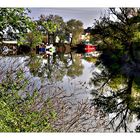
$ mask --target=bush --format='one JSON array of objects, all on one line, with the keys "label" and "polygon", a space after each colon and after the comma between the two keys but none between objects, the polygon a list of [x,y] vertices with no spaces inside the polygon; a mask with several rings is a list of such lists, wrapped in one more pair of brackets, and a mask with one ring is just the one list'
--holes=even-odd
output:
[{"label": "bush", "polygon": [[16,74],[15,78],[13,78],[9,73],[7,76],[0,84],[0,132],[52,132],[57,131],[52,127],[51,123],[55,120],[57,114],[56,113],[52,107],[52,104],[50,99],[45,97],[44,95],[40,93],[36,90],[34,90],[32,94],[25,90],[28,83],[27,79],[23,81],[24,77],[21,71]]}]

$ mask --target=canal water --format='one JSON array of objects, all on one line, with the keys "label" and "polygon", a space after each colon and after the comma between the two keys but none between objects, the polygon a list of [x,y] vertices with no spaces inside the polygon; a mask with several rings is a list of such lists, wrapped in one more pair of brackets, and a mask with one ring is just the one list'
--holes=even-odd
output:
[{"label": "canal water", "polygon": [[[93,73],[101,73],[101,69],[94,63],[98,60],[95,58],[90,58],[83,57],[83,54],[70,53],[72,54],[58,54],[52,57],[46,58],[42,58],[44,57],[39,55],[34,57],[24,56],[10,56],[0,57],[0,81],[5,78],[6,73],[11,72],[11,74],[18,70],[23,69],[26,78],[30,80],[30,84],[27,86],[27,90],[32,93],[34,89],[40,89],[42,85],[47,85],[46,90],[50,90],[55,91],[51,88],[57,87],[63,91],[63,98],[66,102],[70,102],[71,104],[69,107],[68,116],[62,120],[64,121],[69,120],[73,115],[77,109],[77,105],[80,104],[82,108],[86,103],[87,110],[83,112],[77,121],[74,125],[66,126],[60,131],[65,132],[113,132],[116,130],[112,128],[120,123],[119,122],[122,119],[120,118],[115,122],[113,127],[110,125],[107,125],[111,119],[115,115],[114,113],[106,114],[101,110],[95,109],[93,101],[94,95],[92,94],[96,87],[91,81],[93,77]],[[132,121],[128,122],[127,124],[131,132],[134,132],[135,128],[139,121],[136,119],[135,114],[131,116]],[[124,132],[124,129],[120,127],[119,132]]]}]

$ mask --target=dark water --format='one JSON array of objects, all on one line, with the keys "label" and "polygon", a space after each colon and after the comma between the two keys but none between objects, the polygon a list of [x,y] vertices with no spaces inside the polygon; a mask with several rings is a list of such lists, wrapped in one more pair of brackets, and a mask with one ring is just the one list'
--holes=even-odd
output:
[{"label": "dark water", "polygon": [[[28,87],[28,89],[31,93],[35,88],[39,89],[41,87],[42,83],[45,84],[52,85],[60,88],[65,92],[64,96],[66,96],[66,100],[70,100],[73,104],[74,105],[70,108],[74,108],[70,110],[72,112],[75,108],[74,106],[78,104],[79,102],[83,101],[87,101],[89,107],[92,111],[92,114],[94,111],[94,115],[93,115],[87,119],[84,119],[90,114],[85,114],[81,117],[79,122],[80,126],[78,128],[77,126],[73,127],[71,131],[74,132],[80,132],[78,131],[87,132],[113,132],[115,131],[114,127],[118,127],[117,126],[122,119],[121,116],[116,119],[114,123],[110,125],[107,125],[109,122],[116,114],[115,112],[109,113],[104,113],[104,110],[99,110],[94,107],[94,103],[92,103],[93,101],[94,95],[92,91],[96,89],[96,87],[93,82],[92,84],[91,81],[92,77],[93,79],[93,73],[101,73],[102,69],[99,67],[95,65],[96,59],[89,59],[82,57],[82,54],[70,53],[72,54],[58,54],[54,57],[50,56],[49,58],[43,58],[43,57],[39,55],[32,58],[28,56],[14,56],[0,57],[0,80],[2,80],[5,76],[8,70],[9,71],[17,71],[17,70],[22,68],[25,73],[25,77],[29,79],[31,84]],[[129,129],[129,133],[130,131],[134,132],[136,127],[139,122],[135,114],[131,114],[130,118],[124,118]],[[122,125],[122,127],[116,131],[120,132],[124,132],[125,130]],[[107,90],[106,93],[111,94]]]}]

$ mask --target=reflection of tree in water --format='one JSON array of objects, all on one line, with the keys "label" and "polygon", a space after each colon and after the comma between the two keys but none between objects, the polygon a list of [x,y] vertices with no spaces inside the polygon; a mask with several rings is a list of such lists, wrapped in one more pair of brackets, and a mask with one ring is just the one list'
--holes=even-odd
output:
[{"label": "reflection of tree in water", "polygon": [[57,81],[61,81],[65,75],[70,76],[68,77],[73,77],[82,75],[83,71],[83,67],[84,68],[79,57],[75,54],[69,53],[70,54],[59,53],[59,54],[51,56],[49,56],[45,59],[43,60],[47,61],[43,64],[42,63],[43,59],[41,59],[37,57],[36,56],[30,59],[29,64],[30,70],[32,74],[33,72],[34,76],[37,76],[42,77],[47,76],[48,78],[49,79]]},{"label": "reflection of tree in water", "polygon": [[[132,18],[128,18],[130,10],[134,10],[130,8],[122,8],[120,14],[112,8],[110,9],[113,14],[115,14],[120,21],[113,22],[107,18],[103,18],[101,23],[97,22],[97,26],[94,28],[99,31],[100,36],[103,41],[102,47],[104,47],[103,53],[100,57],[98,62],[96,62],[97,67],[101,66],[101,73],[94,72],[91,81],[97,86],[97,90],[94,90],[92,93],[94,97],[93,104],[99,109],[105,112],[109,117],[110,115],[110,120],[108,126],[115,131],[135,131],[130,128],[130,123],[132,123],[139,120],[140,118],[140,71],[139,73],[140,68],[140,64],[138,51],[140,51],[137,46],[140,46],[136,39],[135,33],[139,31],[137,29],[139,24],[134,24],[138,22],[135,15],[135,21],[132,16]],[[139,126],[136,126],[135,132],[140,130]]]},{"label": "reflection of tree in water", "polygon": [[[104,120],[98,121],[101,113],[95,110],[90,105],[88,100],[80,99],[77,102],[76,99],[73,103],[72,99],[73,93],[67,93],[61,88],[48,82],[49,83],[45,83],[39,78],[37,78],[29,73],[28,69],[26,66],[26,60],[29,58],[19,57],[0,57],[0,91],[1,95],[0,97],[1,105],[0,103],[1,111],[0,117],[1,119],[0,128],[1,132],[60,132],[96,132],[100,126],[104,124]],[[33,59],[31,62],[34,63]]]},{"label": "reflection of tree in water", "polygon": [[34,76],[43,77],[41,78],[46,77],[49,79],[51,78],[52,79],[54,78],[59,81],[59,80],[61,81],[65,74],[66,73],[64,69],[61,68],[65,66],[55,57],[57,56],[48,56],[48,57],[44,59],[39,56],[40,57],[35,56],[30,58],[29,59],[28,65],[30,69],[30,71]]},{"label": "reflection of tree in water", "polygon": [[69,67],[67,72],[67,76],[72,77],[78,76],[82,75],[84,66],[82,65],[81,60],[79,56],[75,54],[73,57],[73,61],[71,62],[73,62],[71,66]]}]

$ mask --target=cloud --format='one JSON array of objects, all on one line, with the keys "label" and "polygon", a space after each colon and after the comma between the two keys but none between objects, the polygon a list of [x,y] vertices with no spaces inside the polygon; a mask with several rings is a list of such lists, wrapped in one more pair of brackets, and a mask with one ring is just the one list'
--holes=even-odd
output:
[{"label": "cloud", "polygon": [[51,14],[55,15],[59,15],[59,16],[63,17],[64,21],[67,21],[71,19],[76,19],[80,20],[84,23],[84,27],[86,28],[90,26],[91,27],[93,25],[94,19],[98,19],[105,11],[106,8],[30,8],[32,12],[28,15],[35,18],[33,19],[38,19],[38,17],[42,14],[47,15]]}]

